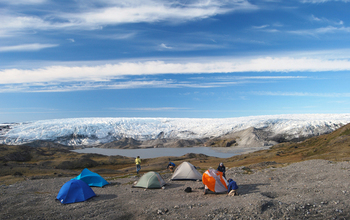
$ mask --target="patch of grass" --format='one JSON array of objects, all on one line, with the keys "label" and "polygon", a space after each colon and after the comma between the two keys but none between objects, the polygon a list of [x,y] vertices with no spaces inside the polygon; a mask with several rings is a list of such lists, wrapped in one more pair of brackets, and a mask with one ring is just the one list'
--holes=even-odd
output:
[{"label": "patch of grass", "polygon": [[122,184],[125,185],[133,185],[135,181],[129,181],[129,182]]},{"label": "patch of grass", "polygon": [[110,177],[106,178],[106,181],[114,180],[126,178],[128,178],[132,175],[127,174],[129,175],[115,176],[117,177]]},{"label": "patch of grass", "polygon": [[339,135],[343,136],[346,135],[350,135],[350,129],[345,129],[345,131],[344,131]]},{"label": "patch of grass", "polygon": [[12,176],[8,175],[10,176],[4,176],[0,177],[0,185],[11,185],[15,183],[20,182],[26,180],[22,177],[16,177]]}]

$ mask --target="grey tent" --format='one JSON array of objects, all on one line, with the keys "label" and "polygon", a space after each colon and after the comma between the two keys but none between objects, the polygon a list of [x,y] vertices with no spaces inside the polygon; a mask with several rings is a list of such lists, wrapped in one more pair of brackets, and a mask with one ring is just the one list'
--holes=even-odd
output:
[{"label": "grey tent", "polygon": [[171,180],[191,180],[195,181],[198,180],[202,180],[202,175],[191,163],[187,162],[183,162],[177,167],[173,174],[171,178]]},{"label": "grey tent", "polygon": [[139,180],[133,187],[144,188],[148,188],[152,189],[161,188],[165,185],[165,182],[158,172],[151,171],[149,172],[144,174]]}]

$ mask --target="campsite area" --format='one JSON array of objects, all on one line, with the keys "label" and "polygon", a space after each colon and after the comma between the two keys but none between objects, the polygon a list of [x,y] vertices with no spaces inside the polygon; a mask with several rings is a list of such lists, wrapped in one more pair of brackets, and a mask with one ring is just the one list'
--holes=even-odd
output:
[{"label": "campsite area", "polygon": [[[62,185],[72,177],[62,177],[43,179],[34,179],[18,182],[11,185],[1,185],[0,190],[0,202],[1,210],[0,219],[348,219],[350,215],[349,189],[350,179],[350,162],[333,162],[325,160],[310,160],[276,168],[272,167],[260,170],[250,169],[243,167],[228,168],[226,176],[237,181],[239,187],[238,196],[230,197],[225,194],[203,194],[203,184],[199,181],[170,181],[172,173],[165,170],[159,172],[162,177],[167,184],[164,189],[153,189],[133,188],[132,185],[141,177],[133,175],[122,178],[105,178],[110,184],[103,187],[91,187],[97,196],[84,202],[68,204],[62,204],[55,199]],[[191,186],[192,192],[187,193],[183,190]]]},{"label": "campsite area", "polygon": [[[147,219],[301,219],[350,219],[350,203],[349,199],[350,189],[350,124],[331,133],[316,137],[297,143],[281,143],[269,149],[223,159],[197,154],[190,154],[180,157],[143,159],[140,175],[136,175],[134,158],[115,156],[111,157],[94,154],[78,154],[51,144],[45,147],[38,148],[27,146],[0,146],[0,219]],[[231,178],[237,182],[239,195],[232,197],[222,194],[209,193],[204,195],[204,184],[200,181],[170,181],[172,174],[166,167],[170,159],[178,166],[185,160],[196,166],[201,174],[211,167],[215,169],[221,161],[226,165],[226,179]],[[101,175],[109,184],[103,187],[91,187],[96,196],[80,203],[62,204],[56,198],[62,186],[80,173],[85,168]],[[164,189],[145,189],[131,187],[148,171],[155,171],[159,173],[166,184]],[[187,187],[191,188],[192,192],[184,192]]]}]

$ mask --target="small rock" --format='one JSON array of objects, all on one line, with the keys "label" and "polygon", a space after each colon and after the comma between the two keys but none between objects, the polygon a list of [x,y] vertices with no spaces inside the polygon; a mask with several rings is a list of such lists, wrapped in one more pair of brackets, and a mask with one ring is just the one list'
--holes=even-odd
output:
[{"label": "small rock", "polygon": [[23,174],[19,172],[16,172],[12,175],[15,176],[23,176]]},{"label": "small rock", "polygon": [[166,207],[164,210],[160,209],[157,210],[157,214],[159,215],[163,215],[167,213],[168,211],[168,210]]}]

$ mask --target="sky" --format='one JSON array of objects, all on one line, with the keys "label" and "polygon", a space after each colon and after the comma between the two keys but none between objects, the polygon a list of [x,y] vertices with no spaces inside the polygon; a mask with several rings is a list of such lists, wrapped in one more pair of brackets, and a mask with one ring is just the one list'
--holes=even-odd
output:
[{"label": "sky", "polygon": [[350,68],[350,0],[251,0],[88,0],[55,1],[50,0],[0,0],[0,123],[21,122],[50,119],[89,117],[160,117],[183,118],[226,118],[247,116],[289,114],[334,114],[350,112],[349,72]]}]

